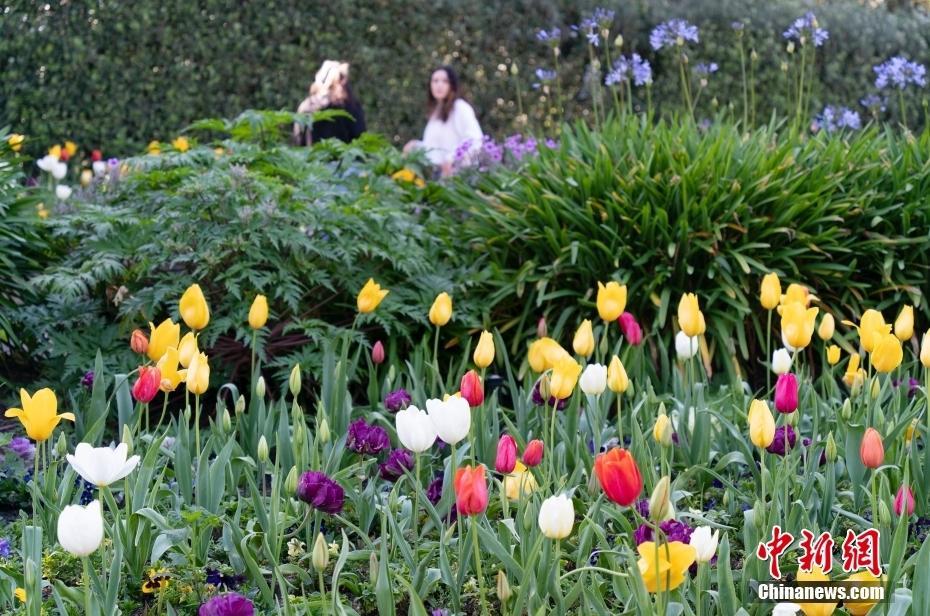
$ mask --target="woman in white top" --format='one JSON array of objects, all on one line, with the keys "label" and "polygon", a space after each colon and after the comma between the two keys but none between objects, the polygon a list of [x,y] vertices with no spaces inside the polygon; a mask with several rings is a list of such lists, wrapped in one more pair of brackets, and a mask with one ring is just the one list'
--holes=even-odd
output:
[{"label": "woman in white top", "polygon": [[454,165],[468,164],[482,146],[483,134],[472,106],[459,96],[458,79],[454,70],[448,66],[442,66],[431,73],[428,97],[428,121],[421,141],[410,141],[404,148],[405,152],[420,148],[424,149],[429,160],[440,169],[442,176],[446,177],[452,174]]}]

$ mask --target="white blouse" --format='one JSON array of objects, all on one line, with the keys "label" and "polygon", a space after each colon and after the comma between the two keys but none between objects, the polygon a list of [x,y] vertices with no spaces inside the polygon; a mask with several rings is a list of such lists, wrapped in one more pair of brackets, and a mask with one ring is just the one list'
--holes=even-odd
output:
[{"label": "white blouse", "polygon": [[435,114],[430,118],[423,133],[422,146],[426,151],[428,159],[437,166],[454,161],[455,153],[465,140],[470,140],[466,161],[478,151],[482,145],[483,133],[477,119],[473,108],[469,103],[461,99],[456,99],[447,120],[444,122]]}]

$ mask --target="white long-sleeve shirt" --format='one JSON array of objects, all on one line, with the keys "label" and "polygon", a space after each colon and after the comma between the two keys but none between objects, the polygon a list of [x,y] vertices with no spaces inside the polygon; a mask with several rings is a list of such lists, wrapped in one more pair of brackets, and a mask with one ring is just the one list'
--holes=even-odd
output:
[{"label": "white long-sleeve shirt", "polygon": [[438,166],[447,163],[453,162],[456,150],[467,140],[471,143],[468,147],[469,157],[481,147],[483,137],[483,133],[477,119],[473,108],[469,103],[461,99],[456,99],[447,120],[443,121],[435,114],[429,119],[423,134],[422,145],[426,150],[427,156],[432,163]]}]

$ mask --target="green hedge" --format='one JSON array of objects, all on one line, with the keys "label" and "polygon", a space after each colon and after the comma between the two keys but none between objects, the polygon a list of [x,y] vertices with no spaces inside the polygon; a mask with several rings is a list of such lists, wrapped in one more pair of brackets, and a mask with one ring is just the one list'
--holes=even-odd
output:
[{"label": "green hedge", "polygon": [[[31,137],[31,153],[70,137],[87,149],[98,147],[119,156],[137,152],[151,139],[169,139],[188,123],[203,117],[232,116],[247,108],[295,109],[322,59],[335,56],[352,62],[355,86],[366,108],[371,130],[387,135],[397,145],[421,132],[428,69],[443,61],[460,67],[467,94],[475,103],[484,127],[493,134],[543,128],[552,106],[531,86],[537,66],[553,67],[548,50],[533,38],[537,27],[563,27],[562,70],[569,117],[586,113],[591,101],[582,79],[588,59],[587,46],[568,29],[598,3],[618,10],[614,30],[623,34],[626,49],[634,48],[651,60],[657,72],[653,99],[673,110],[679,101],[677,68],[668,57],[656,58],[647,44],[650,29],[675,15],[692,20],[701,27],[701,42],[693,53],[693,61],[717,61],[721,67],[699,104],[699,115],[708,115],[715,95],[720,105],[741,104],[740,63],[730,24],[735,18],[748,20],[747,47],[758,49],[758,117],[766,121],[773,109],[784,111],[789,103],[788,79],[779,68],[786,56],[781,32],[809,6],[800,0],[761,3],[754,0],[703,0],[699,2],[571,2],[567,0],[505,0],[467,5],[451,0],[406,2],[343,0],[321,3],[264,2],[260,3],[141,1],[132,3],[79,1],[63,3],[24,1],[8,5],[0,23],[0,69],[4,83],[0,101],[0,121]],[[820,54],[813,112],[823,103],[852,105],[872,88],[871,66],[898,52],[930,62],[930,24],[925,13],[914,10],[871,9],[851,1],[821,3],[815,9],[832,36]],[[518,117],[517,84],[528,121]],[[520,71],[516,78],[509,71],[514,62]]]},{"label": "green hedge", "polygon": [[462,183],[452,199],[471,214],[463,232],[476,258],[480,254],[488,286],[488,309],[502,328],[516,330],[511,339],[525,338],[543,315],[566,339],[582,319],[590,317],[598,281],[619,280],[629,284],[629,309],[654,333],[652,351],[667,360],[677,302],[683,292],[697,292],[705,312],[716,366],[751,368],[764,353],[760,345],[765,316],[757,300],[762,274],[776,270],[784,281],[808,284],[835,319],[858,318],[863,307],[881,308],[892,320],[904,302],[918,306],[918,329],[926,329],[930,308],[926,298],[930,257],[930,133],[905,138],[873,128],[858,134],[806,138],[764,127],[745,136],[734,124],[719,123],[705,132],[688,123],[652,125],[640,119],[610,123],[597,133],[580,124],[564,134],[559,150],[545,151],[521,170],[484,176],[475,188]]}]

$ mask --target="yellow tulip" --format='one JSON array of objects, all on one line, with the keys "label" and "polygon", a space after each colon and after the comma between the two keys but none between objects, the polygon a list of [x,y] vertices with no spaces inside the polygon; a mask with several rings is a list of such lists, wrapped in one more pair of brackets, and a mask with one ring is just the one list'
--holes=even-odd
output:
[{"label": "yellow tulip", "polygon": [[814,332],[818,308],[806,308],[801,302],[791,302],[782,306],[781,323],[783,342],[796,350],[802,349],[809,345]]},{"label": "yellow tulip", "polygon": [[615,393],[623,393],[629,388],[629,378],[621,361],[618,356],[614,355],[611,360],[608,366],[607,381],[608,388]]},{"label": "yellow tulip", "polygon": [[696,295],[692,293],[687,293],[682,295],[681,299],[678,306],[678,319],[680,328],[689,337],[694,337],[704,334],[706,328],[704,317],[700,309],[698,299]]},{"label": "yellow tulip", "polygon": [[660,591],[670,591],[681,585],[685,578],[685,574],[689,568],[695,561],[697,553],[693,546],[678,541],[670,542],[656,546],[656,542],[648,541],[640,544],[637,548],[640,558],[638,562],[638,567],[647,591],[653,593]]},{"label": "yellow tulip", "polygon": [[[805,616],[828,616],[834,613],[838,603],[798,603]],[[826,582],[830,580],[829,576],[823,573],[822,569],[818,566],[814,565],[809,573],[799,569],[796,578],[797,582]]]},{"label": "yellow tulip", "polygon": [[504,477],[503,481],[505,494],[508,499],[515,501],[519,499],[521,495],[527,495],[533,492],[538,486],[532,473],[528,471],[525,465],[518,460],[512,472]]},{"label": "yellow tulip", "polygon": [[861,357],[858,353],[850,356],[850,359],[843,377],[843,381],[847,386],[852,387],[857,381],[860,385],[864,379],[864,370],[860,369]]},{"label": "yellow tulip", "polygon": [[585,319],[576,332],[573,341],[573,348],[576,354],[586,357],[588,357],[593,353],[595,346],[592,324],[591,320]]},{"label": "yellow tulip", "polygon": [[895,335],[888,333],[879,335],[870,356],[872,365],[878,372],[885,373],[891,372],[899,366],[903,359],[903,350],[901,342]]},{"label": "yellow tulip", "polygon": [[871,352],[878,336],[885,333],[891,333],[892,329],[891,325],[885,323],[883,316],[879,311],[872,309],[868,309],[863,313],[858,326],[848,321],[844,321],[843,323],[857,328],[862,348],[867,352]]},{"label": "yellow tulip", "polygon": [[24,604],[27,600],[27,595],[25,589],[21,587],[17,587],[14,592],[14,597]]},{"label": "yellow tulip", "polygon": [[897,338],[903,342],[911,339],[914,334],[914,310],[913,306],[905,305],[898,316],[894,323],[894,333]]},{"label": "yellow tulip", "polygon": [[57,144],[53,146],[48,150],[48,155],[52,156],[57,159],[61,158],[62,147]]},{"label": "yellow tulip", "polygon": [[268,318],[268,305],[266,295],[258,294],[254,299],[249,311],[248,318],[249,326],[253,329],[257,330],[265,326]]},{"label": "yellow tulip", "polygon": [[181,365],[186,368],[189,366],[193,358],[199,351],[196,336],[191,332],[189,332],[183,336],[179,344],[178,350],[179,360]]},{"label": "yellow tulip", "polygon": [[841,354],[841,350],[839,346],[835,345],[832,345],[827,348],[827,361],[830,366],[835,365],[840,359]]},{"label": "yellow tulip", "polygon": [[785,294],[781,298],[781,304],[785,305],[796,302],[801,304],[805,307],[809,306],[811,297],[809,292],[806,286],[795,283],[791,283],[788,287]]},{"label": "yellow tulip", "polygon": [[157,362],[165,353],[169,347],[178,348],[180,337],[180,326],[169,318],[164,320],[156,329],[154,323],[149,323],[150,329],[149,344],[146,352],[150,359]]},{"label": "yellow tulip", "polygon": [[779,305],[781,298],[781,286],[779,278],[777,274],[773,272],[764,276],[761,284],[760,297],[760,302],[765,310],[771,310]]},{"label": "yellow tulip", "polygon": [[624,311],[627,300],[627,289],[626,285],[621,285],[614,281],[610,281],[605,285],[598,281],[597,306],[598,312],[601,319],[608,322],[616,321]]},{"label": "yellow tulip", "polygon": [[80,183],[82,187],[86,187],[90,185],[93,180],[93,171],[89,169],[83,169],[80,175]]},{"label": "yellow tulip", "polygon": [[357,307],[359,312],[365,314],[373,312],[389,292],[388,290],[384,290],[370,277],[357,296]]},{"label": "yellow tulip", "polygon": [[430,322],[437,327],[441,327],[447,324],[452,315],[452,300],[450,296],[447,292],[441,292],[435,299],[430,309],[428,314]]},{"label": "yellow tulip", "polygon": [[178,370],[179,360],[179,353],[177,349],[173,347],[169,347],[158,361],[156,366],[159,370],[161,377],[160,390],[167,393],[174,391],[182,381],[185,381],[187,376],[187,370]]},{"label": "yellow tulip", "polygon": [[[865,616],[877,602],[875,601],[844,601],[843,605],[848,612],[853,616]],[[845,581],[862,583],[876,586],[880,585],[886,580],[886,576],[874,576],[870,571],[860,571],[848,577]]]},{"label": "yellow tulip", "polygon": [[668,417],[665,413],[661,413],[658,417],[654,426],[653,435],[655,441],[659,444],[667,447],[672,444],[672,428],[671,423]]},{"label": "yellow tulip", "polygon": [[476,366],[480,368],[486,368],[493,362],[495,354],[495,348],[492,334],[485,329],[481,334],[477,345],[473,354],[473,360]]},{"label": "yellow tulip", "polygon": [[760,448],[766,448],[771,444],[774,439],[775,431],[775,422],[770,410],[766,402],[762,400],[754,399],[751,404],[748,415],[750,438],[751,442],[756,446]]},{"label": "yellow tulip", "polygon": [[904,437],[905,445],[909,445],[913,439],[916,433],[916,429],[918,424],[918,419],[914,418],[908,426],[905,431]]},{"label": "yellow tulip", "polygon": [[8,137],[7,142],[11,150],[15,152],[19,152],[25,139],[25,135],[13,133]]},{"label": "yellow tulip", "polygon": [[571,357],[567,355],[556,362],[553,367],[549,385],[550,395],[560,400],[568,398],[572,393],[577,383],[582,367]]},{"label": "yellow tulip", "polygon": [[64,150],[68,153],[69,157],[73,157],[77,151],[77,144],[74,142],[69,140],[64,143]]},{"label": "yellow tulip", "polygon": [[930,368],[930,329],[923,336],[920,351],[920,360],[922,364],[925,368]]},{"label": "yellow tulip", "polygon": [[185,136],[180,136],[171,141],[173,148],[181,153],[188,151],[190,147],[189,141]]},{"label": "yellow tulip", "polygon": [[196,395],[203,394],[209,387],[210,370],[207,356],[203,353],[196,353],[192,359],[190,365],[187,370],[186,381],[188,391]]},{"label": "yellow tulip", "polygon": [[38,442],[47,440],[52,434],[55,428],[62,419],[76,421],[73,413],[67,413],[57,414],[57,399],[52,389],[44,388],[35,392],[31,397],[25,389],[20,389],[20,395],[22,408],[10,408],[6,410],[5,417],[17,417],[22,424],[28,437]]},{"label": "yellow tulip", "polygon": [[202,330],[208,325],[210,316],[208,306],[203,293],[199,285],[195,283],[188,287],[182,296],[179,303],[179,308],[180,314],[185,323],[192,329],[197,330]]},{"label": "yellow tulip", "polygon": [[818,331],[817,329],[818,336],[821,340],[826,341],[830,340],[833,336],[835,331],[835,320],[831,313],[827,313],[822,317]]},{"label": "yellow tulip", "polygon": [[159,155],[161,151],[161,146],[159,141],[155,140],[149,142],[146,149],[148,154],[155,155]]},{"label": "yellow tulip", "polygon": [[540,373],[553,368],[556,362],[566,357],[572,359],[566,350],[561,347],[553,338],[545,337],[537,340],[530,344],[528,352],[528,360],[530,365],[534,372]]}]

